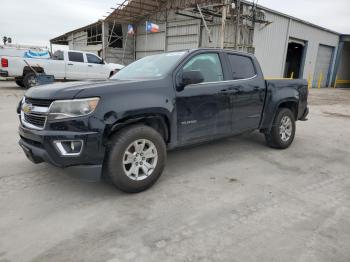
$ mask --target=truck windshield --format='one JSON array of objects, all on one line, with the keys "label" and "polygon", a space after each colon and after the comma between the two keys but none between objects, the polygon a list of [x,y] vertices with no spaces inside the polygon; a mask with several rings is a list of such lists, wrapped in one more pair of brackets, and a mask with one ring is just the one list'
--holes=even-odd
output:
[{"label": "truck windshield", "polygon": [[160,78],[166,75],[170,70],[183,56],[186,52],[173,52],[171,53],[167,53],[149,56],[143,58],[139,60],[132,63],[121,70],[110,79],[118,80],[124,80],[147,79],[155,79]]}]

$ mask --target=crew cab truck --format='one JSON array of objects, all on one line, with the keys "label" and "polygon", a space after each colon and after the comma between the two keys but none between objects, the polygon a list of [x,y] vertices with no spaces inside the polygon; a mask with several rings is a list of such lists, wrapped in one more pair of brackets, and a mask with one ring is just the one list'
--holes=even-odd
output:
[{"label": "crew cab truck", "polygon": [[164,53],[143,58],[122,69],[108,81],[96,82],[56,83],[49,87],[41,86],[29,89],[20,103],[18,110],[20,121],[19,132],[20,138],[19,142],[27,157],[35,163],[47,162],[59,167],[68,167],[77,170],[100,170],[103,176],[111,180],[117,188],[127,192],[140,192],[152,186],[162,173],[166,160],[167,150],[204,142],[253,130],[258,130],[265,135],[268,146],[284,149],[290,146],[294,138],[297,120],[305,120],[308,113],[307,99],[308,95],[307,81],[301,80],[265,81],[258,62],[253,55],[220,49],[196,49],[192,50]]},{"label": "crew cab truck", "polygon": [[0,58],[1,62],[0,67],[0,76],[5,77],[14,77],[17,84],[21,87],[29,88],[37,85],[36,75],[33,69],[38,73],[44,73],[48,75],[53,75],[55,80],[105,80],[125,66],[111,63],[110,64],[106,63],[99,57],[92,53],[70,50],[68,51],[57,51],[52,55],[51,59],[30,58],[3,56]]}]

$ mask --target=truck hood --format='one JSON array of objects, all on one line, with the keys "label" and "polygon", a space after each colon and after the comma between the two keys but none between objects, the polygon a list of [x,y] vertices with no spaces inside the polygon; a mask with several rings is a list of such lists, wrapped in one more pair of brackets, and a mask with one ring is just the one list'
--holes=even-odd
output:
[{"label": "truck hood", "polygon": [[109,63],[105,65],[112,70],[120,70],[125,67],[124,65],[112,63]]},{"label": "truck hood", "polygon": [[28,89],[24,96],[37,99],[70,99],[74,98],[77,94],[83,90],[88,86],[92,86],[101,85],[104,81],[93,82],[91,81],[81,81],[77,82],[56,83],[47,85],[36,86]]},{"label": "truck hood", "polygon": [[[88,95],[99,96],[107,91],[120,92],[137,88],[140,89],[140,81],[108,80],[102,81],[84,81],[76,82],[58,83],[33,87],[27,90],[25,96],[30,98],[55,100],[62,99],[71,99],[82,96]],[[144,82],[150,82],[149,80],[147,81],[141,81]]]}]

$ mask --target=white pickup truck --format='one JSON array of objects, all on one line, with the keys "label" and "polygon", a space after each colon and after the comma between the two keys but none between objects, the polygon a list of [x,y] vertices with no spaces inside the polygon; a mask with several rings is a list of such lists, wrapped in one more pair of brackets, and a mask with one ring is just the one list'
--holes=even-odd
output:
[{"label": "white pickup truck", "polygon": [[38,73],[44,73],[48,75],[53,75],[55,80],[100,80],[107,79],[124,67],[123,65],[110,63],[106,63],[99,57],[92,53],[69,50],[67,51],[56,51],[50,59],[43,59],[16,57],[4,56],[0,57],[1,62],[0,67],[0,76],[5,77],[14,77],[19,86],[27,88],[37,85],[36,75],[33,69]]}]

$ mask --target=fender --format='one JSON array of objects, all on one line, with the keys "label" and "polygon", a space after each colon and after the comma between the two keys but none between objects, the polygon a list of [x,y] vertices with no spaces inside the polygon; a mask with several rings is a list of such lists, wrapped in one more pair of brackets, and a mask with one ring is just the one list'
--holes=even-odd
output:
[{"label": "fender", "polygon": [[288,85],[283,88],[277,88],[284,85],[283,81],[277,80],[279,81],[267,81],[267,92],[264,109],[261,120],[260,129],[270,131],[272,127],[276,114],[278,110],[283,103],[292,103],[296,104],[296,118],[298,117],[299,103],[300,100],[299,91],[293,87],[288,88]]},{"label": "fender", "polygon": [[108,139],[111,135],[127,126],[135,124],[142,123],[150,126],[161,132],[164,137],[164,140],[168,143],[170,139],[170,122],[168,118],[165,114],[157,113],[153,113],[155,114],[137,114],[128,116],[117,121],[110,125],[106,126],[105,133],[104,137]]}]

